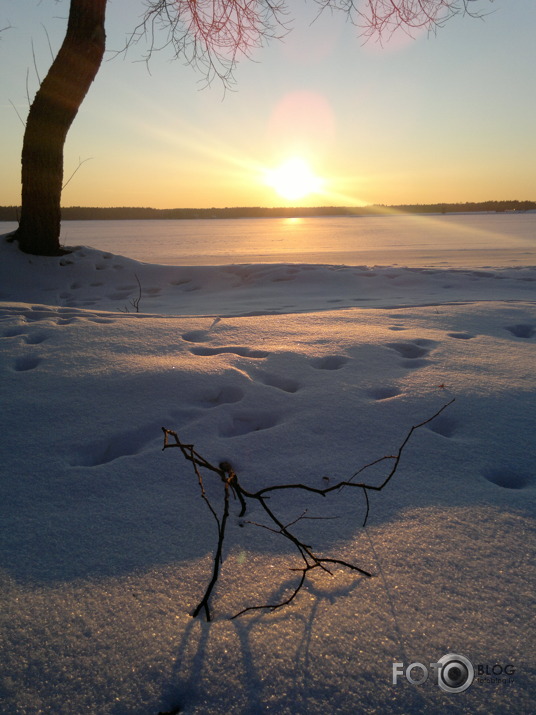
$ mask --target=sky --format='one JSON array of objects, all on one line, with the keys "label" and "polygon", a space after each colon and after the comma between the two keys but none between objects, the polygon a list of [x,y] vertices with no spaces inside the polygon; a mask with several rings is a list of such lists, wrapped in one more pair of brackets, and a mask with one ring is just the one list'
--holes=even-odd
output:
[{"label": "sky", "polygon": [[[137,24],[144,7],[142,0],[110,0],[107,15],[107,55],[70,131],[65,148],[65,182],[83,161],[63,193],[63,205],[182,207],[402,204],[518,199],[536,200],[536,95],[534,88],[536,5],[533,0],[476,0],[473,9],[488,13],[483,20],[457,16],[435,34],[399,35],[382,45],[364,40],[342,15],[324,13],[318,20],[315,3],[288,0],[293,29],[283,41],[274,41],[238,64],[233,90],[225,92],[220,82],[206,88],[201,74],[165,50],[154,55],[149,65],[142,60],[147,46],[140,43],[125,56],[114,54]],[[0,205],[20,204],[20,152],[28,104],[52,60],[49,46],[58,51],[66,25],[68,0],[3,0],[0,10],[0,46],[0,126],[3,158],[0,164]],[[294,160],[294,185],[306,192],[302,197],[285,190],[281,167]]]}]

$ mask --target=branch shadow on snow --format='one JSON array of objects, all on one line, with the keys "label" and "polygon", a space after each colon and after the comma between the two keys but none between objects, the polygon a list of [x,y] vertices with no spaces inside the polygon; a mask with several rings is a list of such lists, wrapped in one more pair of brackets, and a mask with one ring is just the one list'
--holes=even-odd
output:
[{"label": "branch shadow on snow", "polygon": [[[285,690],[284,698],[290,702],[301,702],[306,713],[309,698],[313,698],[315,665],[311,663],[311,645],[316,618],[324,602],[331,604],[338,598],[349,596],[362,585],[362,579],[355,579],[350,583],[326,590],[309,581],[303,589],[309,605],[298,612],[279,611],[269,615],[259,612],[228,623],[229,631],[222,634],[223,639],[230,638],[235,645],[233,662],[238,661],[242,670],[241,681],[247,684],[247,691],[236,694],[236,703],[240,702],[240,712],[255,715],[263,710],[270,699],[269,690],[271,686],[262,675],[262,663],[254,646],[256,628],[275,628],[279,632],[286,631],[289,624],[298,636],[293,642],[289,655],[292,669],[289,680],[293,683],[291,690]],[[204,700],[203,680],[210,676],[212,666],[211,653],[222,649],[222,639],[209,623],[192,618],[184,630],[176,650],[176,660],[168,685],[164,687],[160,707],[165,712],[184,711]],[[290,577],[263,596],[277,603],[295,587],[295,578]]]},{"label": "branch shadow on snow", "polygon": [[[203,430],[218,430],[217,412],[229,409],[225,403],[210,409],[189,406],[185,412],[175,409],[164,414],[158,402],[144,420],[145,399],[160,384],[157,376],[140,385],[140,379],[122,382],[117,395],[104,385],[109,401],[118,402],[117,412],[123,417],[120,395],[137,387],[136,416],[129,429],[92,441],[89,448],[57,452],[56,447],[35,441],[7,452],[4,458],[5,473],[13,476],[2,484],[4,516],[0,525],[3,547],[0,556],[0,567],[18,582],[51,584],[82,579],[119,577],[165,565],[176,565],[178,575],[182,562],[214,555],[218,537],[217,527],[199,493],[199,486],[188,465],[162,451],[161,425],[168,423],[189,434],[204,453]],[[465,406],[459,402],[413,436],[394,479],[382,493],[370,494],[370,526],[392,521],[407,509],[489,503],[531,514],[534,483],[530,452],[509,456],[507,450],[514,433],[527,428],[528,421],[504,410],[499,434],[481,434],[481,426],[464,423]],[[325,497],[303,493],[298,500],[289,500],[285,494],[272,494],[270,503],[286,524],[308,513],[296,526],[297,536],[323,556],[337,558],[341,548],[360,532],[367,506],[361,490],[343,490]],[[239,518],[240,504],[231,501],[228,534],[223,555],[224,562],[233,551],[294,559],[292,544],[264,528],[262,509],[249,511],[243,519]],[[356,415],[353,444],[348,444],[341,460],[349,468],[331,479],[347,478],[361,465],[359,436],[365,419]],[[227,458],[230,442],[240,456],[244,438],[209,437],[210,459]],[[470,407],[475,414],[497,411],[497,398],[472,399]],[[254,446],[288,433],[284,425],[277,433],[264,430],[247,436]],[[206,480],[212,505],[221,510],[220,479]],[[384,441],[384,455],[396,448],[405,431],[401,429]],[[243,475],[239,466],[238,474],[248,489],[270,485],[265,476],[260,484],[252,484],[255,474]],[[15,444],[19,428],[13,418],[10,436],[5,438]],[[321,471],[310,476],[316,486],[325,487]],[[381,483],[382,475],[365,472],[367,482]],[[289,482],[300,481],[291,468],[282,477]],[[52,421],[39,439],[48,439],[56,424]],[[366,568],[359,552],[352,554],[350,560]],[[423,416],[434,412],[425,406],[417,412]],[[26,464],[32,449],[36,452],[31,467]],[[94,424],[83,428],[101,434]],[[274,470],[273,484],[282,476]],[[430,472],[431,454],[435,472]],[[284,578],[279,570],[274,578]]]}]

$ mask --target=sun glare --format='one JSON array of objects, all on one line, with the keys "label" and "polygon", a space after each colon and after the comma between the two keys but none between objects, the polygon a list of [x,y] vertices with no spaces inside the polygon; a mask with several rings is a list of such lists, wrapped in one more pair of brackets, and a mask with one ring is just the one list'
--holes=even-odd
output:
[{"label": "sun glare", "polygon": [[322,179],[314,174],[307,162],[300,158],[296,157],[287,160],[278,167],[267,172],[266,177],[266,183],[270,186],[283,198],[287,200],[299,200],[310,194],[320,192],[323,183]]}]

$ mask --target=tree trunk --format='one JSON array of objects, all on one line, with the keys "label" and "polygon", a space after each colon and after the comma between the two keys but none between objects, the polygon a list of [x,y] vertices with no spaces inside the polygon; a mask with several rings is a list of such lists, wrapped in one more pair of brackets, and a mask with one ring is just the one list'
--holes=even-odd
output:
[{"label": "tree trunk", "polygon": [[22,149],[22,203],[20,221],[15,236],[22,251],[37,255],[58,255],[63,252],[60,247],[61,196],[63,181],[63,149],[68,131],[99,69],[105,49],[105,34],[104,25],[107,0],[71,0],[67,31],[62,46],[32,103],[27,120]]}]

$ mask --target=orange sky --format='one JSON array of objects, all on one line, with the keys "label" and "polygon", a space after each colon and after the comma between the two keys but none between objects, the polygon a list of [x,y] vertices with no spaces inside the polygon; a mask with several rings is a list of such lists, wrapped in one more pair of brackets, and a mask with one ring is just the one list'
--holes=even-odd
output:
[{"label": "orange sky", "polygon": [[[201,90],[198,74],[163,53],[154,57],[148,73],[139,48],[126,58],[108,56],[69,134],[65,155],[65,177],[69,177],[82,159],[86,161],[64,191],[63,205],[180,207],[306,205],[340,205],[425,203],[535,198],[536,172],[534,129],[536,98],[532,90],[536,51],[532,30],[536,25],[536,2],[517,0],[514,7],[505,0],[495,0],[492,13],[482,22],[467,18],[452,19],[437,35],[398,39],[383,48],[363,44],[342,17],[326,15],[310,26],[311,8],[297,3],[295,29],[285,40],[255,51],[254,62],[243,60],[236,73],[236,90],[224,93],[220,84]],[[23,118],[27,109],[26,74],[28,67],[30,97],[37,87],[32,54],[32,40],[38,69],[43,76],[51,59],[43,24],[55,49],[59,46],[64,26],[55,3],[36,3],[29,9],[14,0],[7,0],[4,23],[13,26],[1,36],[0,51],[5,66],[0,117],[4,145],[0,173],[0,205],[20,203],[20,152],[23,128],[13,106]],[[304,197],[285,200],[266,180],[267,173],[293,157],[304,159],[319,180]],[[108,47],[119,47],[127,27],[136,25],[138,11],[132,12],[132,0],[114,0],[108,9]]]}]

